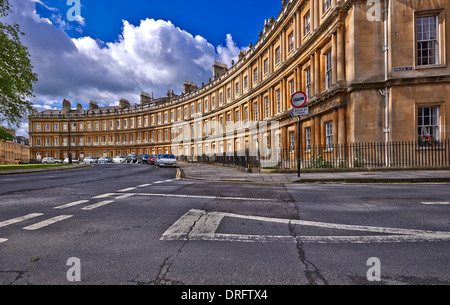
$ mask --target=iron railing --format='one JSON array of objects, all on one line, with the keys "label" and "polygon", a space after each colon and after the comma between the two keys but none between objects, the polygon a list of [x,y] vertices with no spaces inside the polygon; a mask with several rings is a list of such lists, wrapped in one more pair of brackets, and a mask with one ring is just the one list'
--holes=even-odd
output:
[{"label": "iron railing", "polygon": [[443,167],[450,167],[450,139],[432,142],[418,141],[382,142],[323,145],[314,145],[305,149],[301,148],[299,161],[298,158],[298,147],[288,148],[262,149],[258,151],[242,151],[189,157],[183,156],[177,158],[182,161],[219,163],[257,169],[270,169],[293,170],[298,168],[298,160],[302,169],[335,168],[374,168]]}]

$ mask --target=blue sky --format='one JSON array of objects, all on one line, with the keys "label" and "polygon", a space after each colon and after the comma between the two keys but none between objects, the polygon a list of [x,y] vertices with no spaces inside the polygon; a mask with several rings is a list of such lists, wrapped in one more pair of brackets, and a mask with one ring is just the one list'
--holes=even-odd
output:
[{"label": "blue sky", "polygon": [[[31,100],[38,111],[61,109],[63,99],[70,100],[74,109],[79,102],[84,108],[93,100],[101,106],[117,105],[122,97],[134,104],[140,103],[140,92],[154,93],[155,98],[165,96],[168,89],[180,95],[184,81],[191,81],[199,85],[203,82],[207,83],[212,74],[212,63],[217,60],[230,66],[232,60],[237,60],[240,50],[248,48],[249,42],[255,43],[266,19],[277,16],[281,9],[281,0],[245,1],[205,1],[99,0],[79,0],[81,7],[80,16],[74,20],[69,20],[66,13],[75,5],[67,5],[67,0],[10,0],[14,11],[4,19],[8,23],[17,23],[24,34],[21,42],[28,47],[34,69],[40,79],[34,88],[35,97]],[[27,122],[23,122],[20,133],[27,134]]]},{"label": "blue sky", "polygon": [[[77,38],[87,36],[107,42],[115,41],[121,32],[123,19],[134,25],[138,25],[140,21],[147,18],[160,19],[170,21],[176,26],[194,35],[200,35],[216,46],[225,43],[226,34],[231,34],[234,40],[238,46],[246,46],[250,42],[255,43],[258,38],[258,33],[262,28],[264,21],[272,16],[276,17],[281,9],[281,0],[262,0],[244,1],[240,0],[214,1],[201,1],[197,0],[185,1],[176,0],[168,1],[136,0],[80,0],[81,8],[81,16],[86,20],[81,33],[73,29],[66,31],[71,37]],[[57,8],[61,12],[67,11],[71,6],[67,6],[67,0],[42,0],[36,4],[37,14],[50,19],[53,12],[45,7]]]}]

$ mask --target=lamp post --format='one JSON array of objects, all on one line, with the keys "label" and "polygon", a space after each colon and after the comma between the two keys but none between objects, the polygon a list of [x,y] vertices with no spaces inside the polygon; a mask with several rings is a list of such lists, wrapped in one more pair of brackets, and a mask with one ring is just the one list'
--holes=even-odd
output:
[{"label": "lamp post", "polygon": [[68,156],[69,164],[73,164],[72,156],[71,151],[71,132],[72,126],[76,127],[76,123],[74,123],[72,124],[70,119],[69,118],[68,125],[68,142],[69,140],[68,148]]}]

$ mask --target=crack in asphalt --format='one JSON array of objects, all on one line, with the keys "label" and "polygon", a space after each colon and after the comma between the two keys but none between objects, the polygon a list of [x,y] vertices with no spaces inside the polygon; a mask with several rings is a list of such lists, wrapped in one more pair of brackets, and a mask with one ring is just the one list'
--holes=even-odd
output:
[{"label": "crack in asphalt", "polygon": [[[1,279],[1,276],[0,279],[0,283],[1,283],[4,285],[12,285],[16,282],[22,278],[24,278],[25,271],[19,271],[11,270],[9,271],[0,271],[0,276],[2,275],[3,274],[8,274],[15,275],[15,279],[14,277],[13,279],[8,281],[8,283],[2,283]],[[27,284],[31,284],[29,283],[28,282],[28,277],[27,279]]]},{"label": "crack in asphalt", "polygon": [[306,254],[303,248],[303,243],[294,231],[295,225],[294,226],[290,220],[288,226],[290,234],[295,240],[299,259],[304,267],[304,273],[308,281],[308,285],[328,285],[328,283],[324,276],[321,274],[321,270],[315,266],[315,264],[310,261],[306,259]]},{"label": "crack in asphalt", "polygon": [[196,225],[199,220],[203,217],[208,217],[207,213],[206,215],[200,215],[193,223],[186,235],[186,240],[184,240],[182,244],[175,254],[171,255],[164,259],[164,260],[155,279],[149,282],[132,280],[131,282],[137,283],[139,285],[184,285],[184,283],[180,281],[172,280],[167,278],[168,272],[169,274],[170,269],[175,261],[179,256],[184,248],[190,240],[189,236],[192,231]]}]

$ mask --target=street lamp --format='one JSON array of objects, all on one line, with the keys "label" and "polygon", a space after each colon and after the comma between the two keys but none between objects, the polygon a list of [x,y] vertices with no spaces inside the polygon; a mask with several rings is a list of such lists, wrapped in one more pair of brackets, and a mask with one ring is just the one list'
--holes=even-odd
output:
[{"label": "street lamp", "polygon": [[71,132],[72,126],[75,127],[76,125],[76,123],[74,123],[72,124],[70,119],[69,118],[68,125],[68,141],[69,139],[68,154],[69,164],[73,164],[72,160],[71,147]]}]

